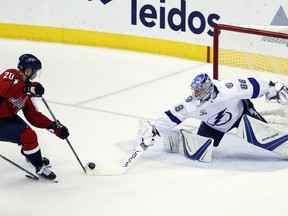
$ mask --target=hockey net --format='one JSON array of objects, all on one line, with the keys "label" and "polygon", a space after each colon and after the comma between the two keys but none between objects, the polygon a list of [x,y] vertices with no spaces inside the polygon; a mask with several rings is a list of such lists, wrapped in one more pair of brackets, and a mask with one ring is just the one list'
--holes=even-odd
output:
[{"label": "hockey net", "polygon": [[[252,77],[258,77],[266,80],[270,80],[288,85],[288,27],[280,26],[235,26],[219,24],[214,27],[213,62],[213,79],[225,80]],[[255,107],[265,118],[269,123],[283,124],[288,125],[288,106],[284,106],[277,103],[266,103],[265,96],[252,101]]]}]

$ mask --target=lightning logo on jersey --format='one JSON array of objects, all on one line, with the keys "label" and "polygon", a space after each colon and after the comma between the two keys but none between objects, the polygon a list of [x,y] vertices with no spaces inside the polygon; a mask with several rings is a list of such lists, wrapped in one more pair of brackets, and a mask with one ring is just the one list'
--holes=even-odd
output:
[{"label": "lightning logo on jersey", "polygon": [[207,121],[209,125],[214,126],[220,126],[225,124],[231,120],[232,116],[233,115],[229,112],[226,112],[227,107],[226,109],[225,107],[225,109],[221,111],[217,114],[214,115]]}]

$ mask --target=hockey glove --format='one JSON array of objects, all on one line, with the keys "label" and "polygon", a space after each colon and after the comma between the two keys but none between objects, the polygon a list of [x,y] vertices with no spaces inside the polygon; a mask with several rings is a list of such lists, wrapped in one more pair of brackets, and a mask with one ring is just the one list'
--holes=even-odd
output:
[{"label": "hockey glove", "polygon": [[266,94],[266,100],[268,101],[275,100],[279,103],[283,105],[288,105],[288,88],[283,84],[278,83],[274,83],[271,81],[270,80],[269,86],[270,86],[267,93]]},{"label": "hockey glove", "polygon": [[27,81],[25,86],[24,88],[24,92],[27,93],[31,93],[38,97],[40,97],[44,94],[45,90],[43,86],[39,83],[37,82],[33,82]]},{"label": "hockey glove", "polygon": [[66,139],[70,134],[69,135],[69,130],[57,120],[57,123],[55,120],[50,126],[49,125],[46,129],[57,136],[62,139]]},{"label": "hockey glove", "polygon": [[140,144],[144,149],[144,150],[148,147],[154,145],[155,140],[154,137],[156,136],[160,136],[159,132],[158,131],[154,125],[151,125],[149,121],[146,121],[142,119],[139,119],[139,127],[138,134],[137,136],[135,145],[137,146]]}]

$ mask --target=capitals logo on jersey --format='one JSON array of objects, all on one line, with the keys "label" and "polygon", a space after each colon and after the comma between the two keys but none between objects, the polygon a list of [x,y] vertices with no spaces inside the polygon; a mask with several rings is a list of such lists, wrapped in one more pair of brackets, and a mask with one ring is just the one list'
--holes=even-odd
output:
[{"label": "capitals logo on jersey", "polygon": [[15,114],[16,113],[25,106],[25,102],[27,101],[28,97],[26,96],[23,100],[21,97],[17,98],[12,98],[14,97],[9,98],[9,102],[13,104],[14,108],[15,107],[19,109],[15,110]]},{"label": "capitals logo on jersey", "polygon": [[24,106],[25,100],[24,102],[20,99],[16,99],[12,97],[8,99],[10,100],[9,101],[15,106],[13,107],[17,107],[18,109],[22,109]]},{"label": "capitals logo on jersey", "polygon": [[207,123],[211,126],[220,126],[225,124],[231,120],[232,116],[233,115],[229,112],[226,112],[227,107],[226,109],[225,107],[225,109],[214,115],[210,118],[208,119]]}]

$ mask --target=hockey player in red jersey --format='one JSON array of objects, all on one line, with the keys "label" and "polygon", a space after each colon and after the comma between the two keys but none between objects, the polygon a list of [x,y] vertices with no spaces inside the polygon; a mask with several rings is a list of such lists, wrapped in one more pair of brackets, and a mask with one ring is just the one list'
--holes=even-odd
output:
[{"label": "hockey player in red jersey", "polygon": [[17,114],[21,109],[25,117],[28,122],[35,127],[46,129],[62,139],[66,139],[69,135],[68,129],[64,126],[60,124],[61,127],[57,127],[57,123],[52,121],[40,112],[38,110],[34,101],[34,97],[41,97],[44,93],[44,88],[39,82],[33,82],[33,80],[37,75],[37,73],[42,67],[41,61],[33,55],[29,54],[24,54],[19,57],[18,69],[6,69],[0,76],[0,141],[16,143],[21,146],[21,152],[35,167],[37,174],[45,179],[52,180],[56,178],[56,176],[47,166],[47,160],[43,161],[39,144],[37,139],[37,135],[33,129]]}]

